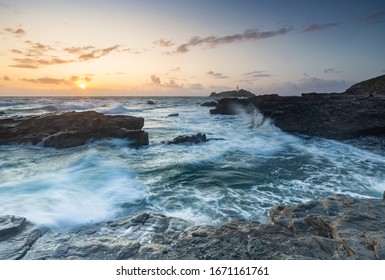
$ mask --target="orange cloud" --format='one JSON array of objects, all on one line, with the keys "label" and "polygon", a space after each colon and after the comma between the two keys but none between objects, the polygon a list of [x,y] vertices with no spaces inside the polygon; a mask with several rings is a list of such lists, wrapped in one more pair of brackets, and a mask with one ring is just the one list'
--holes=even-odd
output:
[{"label": "orange cloud", "polygon": [[23,81],[34,83],[42,84],[59,85],[68,85],[70,84],[67,80],[63,79],[58,79],[46,77],[42,77],[44,78],[32,79],[23,79]]},{"label": "orange cloud", "polygon": [[111,52],[116,50],[120,48],[119,44],[108,48],[95,50],[89,53],[80,55],[79,58],[80,61],[85,61],[100,58],[107,55]]},{"label": "orange cloud", "polygon": [[159,40],[154,42],[154,44],[158,45],[162,47],[169,47],[174,45],[176,44],[171,41],[173,40],[169,40],[161,39]]},{"label": "orange cloud", "polygon": [[6,27],[8,28],[4,28],[4,31],[10,34],[14,35],[18,37],[24,36],[26,34],[25,30],[24,30],[21,28],[13,29],[15,28]]}]

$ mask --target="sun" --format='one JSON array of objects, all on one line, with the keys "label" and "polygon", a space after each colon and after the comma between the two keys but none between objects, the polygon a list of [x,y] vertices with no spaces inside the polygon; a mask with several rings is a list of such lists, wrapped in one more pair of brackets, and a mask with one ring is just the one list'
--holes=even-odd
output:
[{"label": "sun", "polygon": [[79,86],[82,90],[86,89],[86,84],[85,83],[81,83]]}]

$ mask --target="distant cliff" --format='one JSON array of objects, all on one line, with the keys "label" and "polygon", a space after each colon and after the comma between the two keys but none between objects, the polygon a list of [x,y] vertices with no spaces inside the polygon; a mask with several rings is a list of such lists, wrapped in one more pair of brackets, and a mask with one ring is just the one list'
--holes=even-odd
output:
[{"label": "distant cliff", "polygon": [[210,97],[218,97],[222,98],[229,97],[243,97],[248,98],[256,96],[252,93],[246,90],[242,89],[239,90],[227,91],[226,91],[218,93],[214,92],[213,91],[210,95]]}]

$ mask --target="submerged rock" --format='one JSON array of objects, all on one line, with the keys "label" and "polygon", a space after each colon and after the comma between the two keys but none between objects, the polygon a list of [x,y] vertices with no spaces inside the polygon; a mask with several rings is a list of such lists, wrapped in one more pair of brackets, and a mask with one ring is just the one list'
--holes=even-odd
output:
[{"label": "submerged rock", "polygon": [[167,216],[157,213],[143,213],[113,221],[78,227],[65,232],[43,231],[30,224],[23,218],[8,216],[0,217],[0,259],[174,259],[326,259],[385,259],[385,232],[385,201],[378,199],[362,199],[341,195],[336,195],[295,205],[272,207],[266,224],[255,222],[235,220],[219,226],[195,225],[182,219]]},{"label": "submerged rock", "polygon": [[144,119],[130,116],[106,115],[92,111],[87,111],[83,112],[67,112],[59,114],[48,114],[36,116],[19,117],[0,119],[0,144],[25,143],[30,143],[35,144],[42,143],[43,147],[65,148],[83,145],[92,140],[97,140],[110,137],[115,138],[125,138],[131,141],[131,145],[148,145],[148,134],[142,130],[144,123]]}]

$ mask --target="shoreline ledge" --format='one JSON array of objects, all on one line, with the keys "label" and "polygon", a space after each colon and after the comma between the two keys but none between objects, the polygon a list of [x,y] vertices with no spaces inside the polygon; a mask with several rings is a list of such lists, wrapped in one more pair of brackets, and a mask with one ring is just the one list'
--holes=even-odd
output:
[{"label": "shoreline ledge", "polygon": [[357,259],[373,260],[378,259],[385,259],[385,199],[354,198],[344,195],[334,195],[329,197],[298,204],[284,206],[276,205],[271,208],[266,223],[236,220],[217,226],[201,225],[196,226],[191,222],[157,213],[143,212],[116,220],[77,227],[61,232],[37,227],[22,217],[9,216],[0,216],[0,259],[77,259],[102,260],[139,259],[143,260],[154,259],[238,259],[336,259],[340,260]]},{"label": "shoreline ledge", "polygon": [[81,112],[69,111],[70,112],[55,113],[39,115],[6,118],[0,119],[0,145],[5,144],[26,144],[30,143],[36,145],[41,143],[43,147],[60,148],[67,148],[81,146],[92,140],[98,140],[106,138],[124,138],[129,140],[131,146],[137,146],[148,145],[149,141],[147,132],[143,131],[144,119],[140,117],[117,115],[106,115],[92,111],[85,111]]}]

